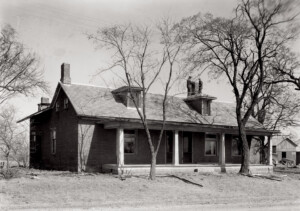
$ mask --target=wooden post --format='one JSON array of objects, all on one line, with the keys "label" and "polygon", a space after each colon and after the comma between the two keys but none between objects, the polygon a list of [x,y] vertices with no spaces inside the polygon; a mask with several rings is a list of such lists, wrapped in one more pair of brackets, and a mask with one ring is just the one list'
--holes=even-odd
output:
[{"label": "wooden post", "polygon": [[220,135],[220,140],[219,144],[220,142],[219,153],[220,151],[219,156],[219,163],[221,166],[221,172],[226,172],[225,163],[225,135],[226,134],[222,133]]},{"label": "wooden post", "polygon": [[123,128],[117,128],[116,145],[117,164],[118,167],[120,167],[124,165],[124,132]]},{"label": "wooden post", "polygon": [[179,165],[179,139],[178,132],[176,129],[174,132],[174,136],[173,140],[174,138],[173,151],[173,157],[172,161],[173,165]]},{"label": "wooden post", "polygon": [[268,136],[266,137],[268,141],[268,165],[273,165],[272,158],[272,152],[273,154],[272,149],[272,143],[271,136]]}]

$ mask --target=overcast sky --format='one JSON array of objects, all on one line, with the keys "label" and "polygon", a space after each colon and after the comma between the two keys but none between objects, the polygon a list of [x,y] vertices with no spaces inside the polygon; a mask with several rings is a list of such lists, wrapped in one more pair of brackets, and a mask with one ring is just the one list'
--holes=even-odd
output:
[{"label": "overcast sky", "polygon": [[[20,41],[24,43],[29,50],[35,52],[40,59],[41,68],[44,70],[45,79],[50,83],[52,93],[46,97],[51,97],[60,78],[60,66],[63,62],[70,63],[71,67],[71,77],[73,83],[92,84],[106,86],[101,80],[93,80],[92,75],[96,73],[97,69],[107,64],[110,60],[109,54],[95,50],[93,45],[87,38],[86,33],[93,33],[100,27],[118,23],[152,23],[163,17],[170,17],[176,20],[193,15],[199,12],[204,13],[208,12],[212,13],[216,16],[229,16],[232,12],[236,4],[237,0],[123,0],[26,0],[0,0],[0,25],[9,24],[16,29]],[[219,101],[233,101],[231,88],[222,81],[208,80],[204,77],[204,87],[203,92],[217,97]],[[22,117],[37,111],[37,105],[40,101],[41,93],[37,93],[36,97],[21,97],[13,102],[18,105],[20,110],[19,115]],[[159,92],[159,90],[153,89],[153,92]]]}]

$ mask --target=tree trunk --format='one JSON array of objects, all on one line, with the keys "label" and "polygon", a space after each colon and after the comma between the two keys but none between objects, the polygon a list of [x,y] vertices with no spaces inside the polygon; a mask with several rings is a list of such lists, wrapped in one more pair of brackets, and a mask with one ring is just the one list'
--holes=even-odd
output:
[{"label": "tree trunk", "polygon": [[156,176],[156,155],[157,157],[156,153],[151,153],[151,157],[152,155],[151,160],[150,175],[150,179],[153,180],[155,180]]},{"label": "tree trunk", "polygon": [[242,160],[241,164],[240,173],[245,174],[249,174],[250,155],[249,144],[246,136],[245,127],[242,123],[239,127],[239,130],[242,142]]}]

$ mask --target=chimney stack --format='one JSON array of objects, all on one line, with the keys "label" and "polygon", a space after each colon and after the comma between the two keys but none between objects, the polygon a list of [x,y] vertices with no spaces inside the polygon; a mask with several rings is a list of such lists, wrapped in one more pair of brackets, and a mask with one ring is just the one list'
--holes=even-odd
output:
[{"label": "chimney stack", "polygon": [[38,111],[40,111],[44,109],[49,107],[50,105],[49,98],[42,97],[41,99],[41,103],[39,104],[38,105]]},{"label": "chimney stack", "polygon": [[65,84],[71,84],[70,71],[70,64],[63,63],[61,66],[61,77],[60,81]]}]

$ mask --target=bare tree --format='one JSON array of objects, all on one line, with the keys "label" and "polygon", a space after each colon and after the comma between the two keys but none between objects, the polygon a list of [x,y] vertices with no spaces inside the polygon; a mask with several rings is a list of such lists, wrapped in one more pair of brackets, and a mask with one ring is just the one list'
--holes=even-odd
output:
[{"label": "bare tree", "polygon": [[88,147],[90,147],[90,143],[86,143],[91,139],[92,134],[90,133],[94,130],[94,126],[89,124],[84,124],[80,123],[79,126],[79,165],[80,171],[85,171],[88,158],[88,151],[89,153]]},{"label": "bare tree", "polygon": [[[249,147],[251,143],[250,139],[247,140],[245,128],[250,117],[255,107],[261,99],[261,93],[268,76],[271,73],[272,65],[278,56],[278,52],[284,48],[296,35],[296,29],[292,26],[295,16],[284,16],[292,4],[276,1],[271,3],[263,0],[243,0],[238,4],[234,18],[214,18],[210,13],[203,17],[199,14],[189,18],[184,19],[178,26],[184,33],[186,40],[187,48],[190,52],[187,61],[193,71],[200,67],[207,68],[213,71],[218,75],[225,74],[232,88],[235,96],[236,106],[236,115],[239,132],[239,138],[242,145],[242,160],[240,172],[246,174],[249,172],[249,164],[250,158]],[[269,89],[270,85],[264,88]]]},{"label": "bare tree", "polygon": [[[264,125],[266,129],[275,131],[284,128],[291,126],[296,126],[300,123],[296,120],[299,118],[300,104],[300,100],[297,94],[292,91],[292,87],[285,84],[277,83],[279,84],[266,84],[268,87],[268,89],[263,89],[262,95],[259,102],[254,108],[252,115],[259,122]],[[264,136],[260,137],[254,137],[259,141],[260,145],[256,147],[261,154],[261,162],[265,163],[266,159],[266,152],[269,146],[266,141]]]},{"label": "bare tree", "polygon": [[[151,160],[150,179],[154,180],[156,175],[156,159],[163,136],[165,126],[168,101],[168,94],[172,85],[179,76],[179,69],[180,67],[178,59],[181,51],[182,44],[179,42],[175,42],[175,40],[180,40],[178,29],[173,28],[170,20],[163,20],[155,28],[147,26],[120,25],[109,27],[100,28],[96,34],[88,36],[92,40],[100,47],[105,47],[109,50],[112,50],[112,65],[104,70],[111,70],[116,69],[123,72],[124,76],[121,80],[129,87],[130,97],[133,101],[147,136],[149,147],[151,154]],[[157,140],[154,140],[153,135],[151,135],[148,123],[147,108],[147,95],[152,86],[159,81],[162,81],[164,94],[162,102],[160,104],[162,111],[162,118],[160,134]],[[131,88],[135,86],[142,88],[141,104],[142,108],[138,109],[138,103]],[[160,38],[160,42],[157,42],[157,34]]]},{"label": "bare tree", "polygon": [[[22,164],[26,164],[28,160],[28,140],[26,137],[26,132],[23,127],[18,127],[16,123],[15,115],[16,109],[12,106],[10,106],[2,110],[0,114],[0,147],[1,153],[3,153],[6,160],[6,170],[9,171],[10,165],[10,160],[15,160],[20,166],[21,162],[25,162]],[[25,155],[22,153],[26,153]]]},{"label": "bare tree", "polygon": [[1,29],[0,42],[0,104],[8,99],[17,95],[18,94],[23,94],[25,95],[32,94],[38,89],[45,91],[47,90],[47,85],[42,77],[42,72],[38,68],[38,60],[36,55],[27,52],[23,44],[17,41],[17,36],[16,32],[10,25],[6,25]]}]

